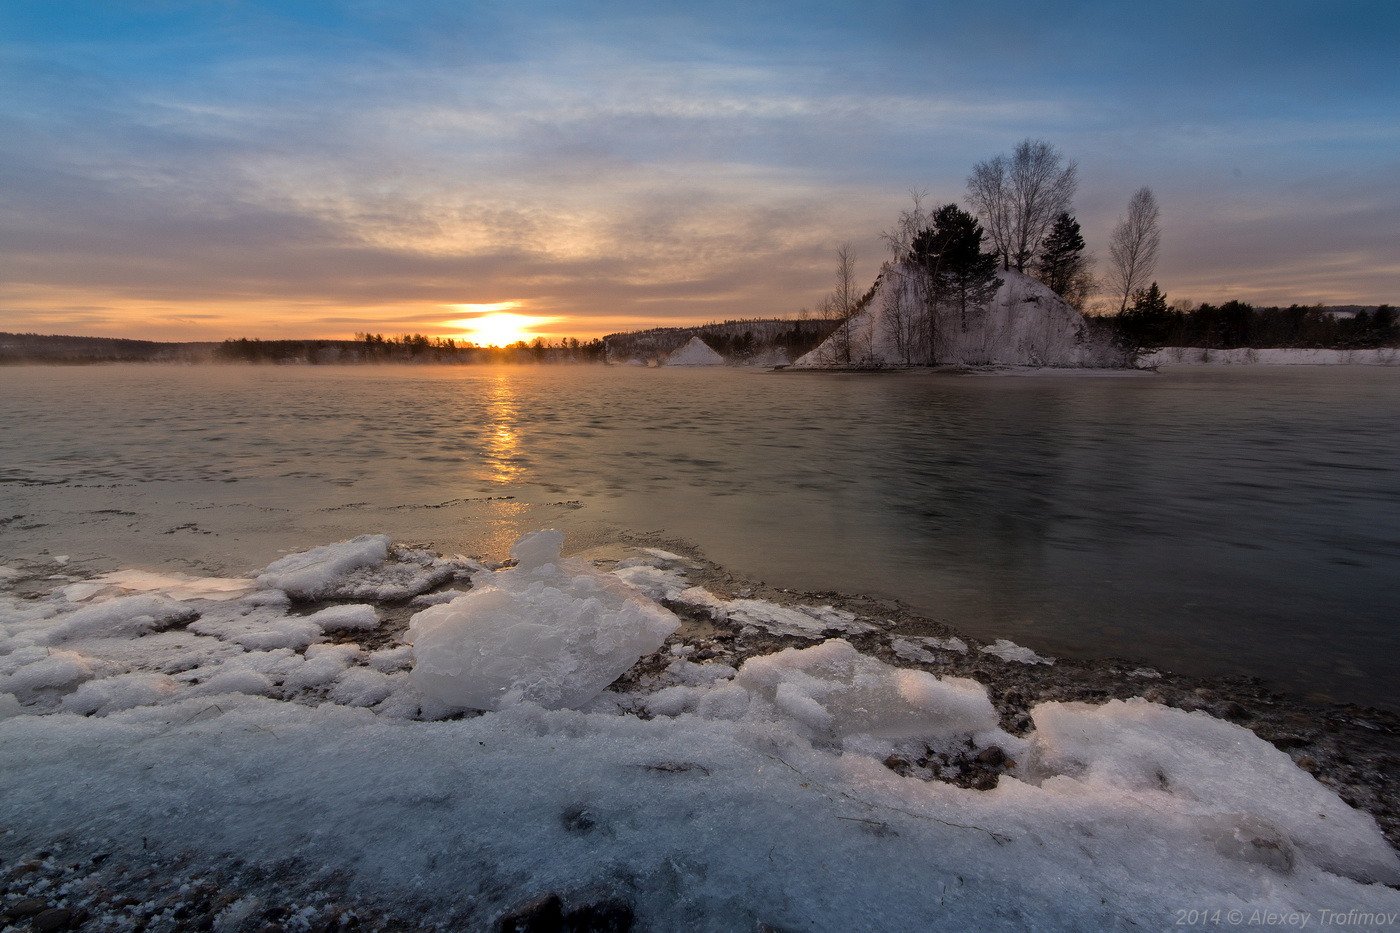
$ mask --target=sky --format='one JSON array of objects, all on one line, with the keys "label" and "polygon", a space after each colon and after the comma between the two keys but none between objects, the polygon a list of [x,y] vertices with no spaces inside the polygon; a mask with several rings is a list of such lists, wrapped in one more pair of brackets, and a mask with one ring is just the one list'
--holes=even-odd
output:
[{"label": "sky", "polygon": [[460,335],[485,314],[512,313],[543,337],[590,337],[640,327],[798,313],[830,290],[836,248],[849,241],[867,284],[886,255],[880,239],[916,188],[936,203],[963,200],[970,166],[1029,137],[1048,140],[1080,165],[1075,208],[1092,252],[1106,258],[1108,232],[1137,186],[1152,186],[1162,207],[1163,251],[1156,278],[1173,300],[1400,304],[1400,2],[1218,0],[1170,2],[563,3],[367,0],[346,3],[5,0],[0,3],[0,330],[178,339],[344,337],[359,331]]}]

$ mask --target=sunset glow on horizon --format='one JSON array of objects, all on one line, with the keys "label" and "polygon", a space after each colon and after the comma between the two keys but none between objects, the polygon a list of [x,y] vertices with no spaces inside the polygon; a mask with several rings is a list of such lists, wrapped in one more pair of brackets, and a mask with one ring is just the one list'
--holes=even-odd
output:
[{"label": "sunset glow on horizon", "polygon": [[[531,315],[502,310],[485,313],[477,317],[445,322],[445,326],[463,332],[463,339],[479,346],[503,347],[520,342],[531,342],[537,337],[550,337],[537,329],[560,318]],[[505,302],[500,307],[516,307],[516,302]]]}]

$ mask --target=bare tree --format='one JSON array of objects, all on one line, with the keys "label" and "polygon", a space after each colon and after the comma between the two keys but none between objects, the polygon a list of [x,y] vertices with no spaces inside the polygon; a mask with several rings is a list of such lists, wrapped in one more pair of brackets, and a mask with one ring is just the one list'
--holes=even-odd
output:
[{"label": "bare tree", "polygon": [[832,292],[824,297],[819,307],[819,312],[822,317],[840,322],[833,332],[830,341],[830,349],[825,355],[832,357],[825,362],[850,366],[853,361],[852,319],[860,299],[855,286],[854,254],[847,242],[837,250],[836,282]]},{"label": "bare tree", "polygon": [[968,180],[968,200],[983,223],[994,250],[1001,258],[1003,268],[1023,272],[1035,256],[1045,235],[1059,214],[1069,212],[1078,181],[1076,163],[1066,160],[1058,149],[1046,141],[1027,139],[1018,144],[1011,156],[1000,155],[976,164]]},{"label": "bare tree", "polygon": [[1133,193],[1126,214],[1120,218],[1113,230],[1110,240],[1107,283],[1120,299],[1120,313],[1124,310],[1135,292],[1143,288],[1155,271],[1160,245],[1159,207],[1150,188],[1145,186]]},{"label": "bare tree", "polygon": [[892,326],[899,330],[899,337],[892,340],[908,365],[918,357],[922,363],[931,364],[935,359],[934,282],[927,270],[910,261],[913,244],[917,236],[933,224],[932,213],[923,205],[928,193],[921,189],[910,189],[910,206],[901,212],[895,228],[881,235],[891,253],[890,284],[885,298],[887,315],[891,308],[897,308]]}]

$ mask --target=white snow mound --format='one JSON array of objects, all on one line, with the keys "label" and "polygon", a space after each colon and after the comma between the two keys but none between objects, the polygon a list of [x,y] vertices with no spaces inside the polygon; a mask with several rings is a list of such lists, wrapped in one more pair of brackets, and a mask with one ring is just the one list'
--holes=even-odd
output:
[{"label": "white snow mound", "polygon": [[560,559],[561,534],[554,530],[525,535],[511,550],[518,566],[501,572],[477,574],[472,591],[446,604],[431,607],[412,616],[408,636],[414,651],[413,683],[424,694],[461,709],[492,710],[527,700],[549,708],[575,708],[585,704],[635,664],[640,657],[657,650],[680,623],[670,611],[638,595],[633,588],[583,562]]},{"label": "white snow mound", "polygon": [[1221,854],[1263,864],[1285,874],[1293,868],[1295,850],[1323,869],[1361,881],[1393,884],[1400,881],[1400,865],[1373,818],[1353,808],[1295,764],[1291,758],[1245,728],[1198,712],[1187,712],[1134,698],[1095,706],[1076,702],[1045,702],[1031,710],[1034,723],[1032,775],[1063,775],[1042,780],[1042,788],[1068,793],[1131,794],[1151,810],[1183,810],[1198,820]]},{"label": "white snow mound", "polygon": [[694,336],[686,344],[666,357],[662,365],[671,366],[712,366],[725,365],[725,359],[710,347],[698,336]]}]

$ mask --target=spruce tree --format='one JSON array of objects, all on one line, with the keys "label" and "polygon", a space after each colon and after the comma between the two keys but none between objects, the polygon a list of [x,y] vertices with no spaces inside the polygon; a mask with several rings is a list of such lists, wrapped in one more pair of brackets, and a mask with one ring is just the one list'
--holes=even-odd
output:
[{"label": "spruce tree", "polygon": [[998,259],[996,254],[982,252],[983,230],[978,220],[955,204],[947,204],[932,215],[932,226],[917,233],[911,245],[910,260],[928,274],[932,287],[932,297],[935,304],[958,308],[961,325],[966,327],[968,310],[985,304],[992,299],[1001,283],[997,275]]},{"label": "spruce tree", "polygon": [[1035,269],[1037,278],[1061,297],[1068,297],[1085,268],[1086,260],[1084,255],[1085,243],[1076,219],[1068,213],[1061,213],[1056,219],[1050,232],[1042,243],[1041,251]]},{"label": "spruce tree", "polygon": [[1134,302],[1129,312],[1144,318],[1150,318],[1164,316],[1168,311],[1167,296],[1160,291],[1157,282],[1153,281],[1148,289],[1138,291],[1134,295]]}]

